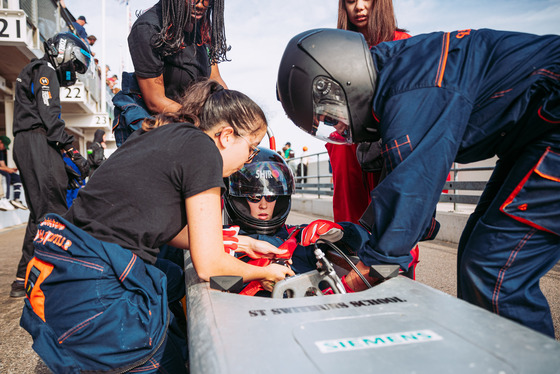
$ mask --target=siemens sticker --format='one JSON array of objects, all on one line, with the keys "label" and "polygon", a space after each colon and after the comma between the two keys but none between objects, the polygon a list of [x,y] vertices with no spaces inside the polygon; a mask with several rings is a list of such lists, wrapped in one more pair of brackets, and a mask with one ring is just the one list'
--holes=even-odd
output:
[{"label": "siemens sticker", "polygon": [[326,311],[335,309],[354,308],[396,303],[403,303],[407,301],[397,297],[385,297],[387,298],[366,299],[348,302],[342,302],[313,305],[289,307],[282,307],[267,309],[248,310],[248,312],[250,317],[254,317],[278,315],[299,313],[316,312]]},{"label": "siemens sticker", "polygon": [[320,341],[314,343],[322,353],[346,352],[356,350],[379,348],[398,345],[422,343],[443,340],[443,338],[431,330],[420,330],[416,331],[411,331],[369,336],[355,337]]}]

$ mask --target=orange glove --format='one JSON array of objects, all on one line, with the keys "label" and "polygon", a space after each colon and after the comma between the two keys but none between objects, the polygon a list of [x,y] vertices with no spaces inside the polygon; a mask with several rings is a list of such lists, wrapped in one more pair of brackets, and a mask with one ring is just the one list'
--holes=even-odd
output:
[{"label": "orange glove", "polygon": [[231,226],[228,228],[223,228],[223,238],[224,248],[225,252],[233,256],[238,247],[238,235],[240,227],[238,226]]},{"label": "orange glove", "polygon": [[319,239],[324,239],[333,242],[339,241],[343,236],[343,230],[341,226],[334,222],[326,220],[316,220],[312,222],[302,230],[301,239],[301,245],[306,246],[313,244]]}]

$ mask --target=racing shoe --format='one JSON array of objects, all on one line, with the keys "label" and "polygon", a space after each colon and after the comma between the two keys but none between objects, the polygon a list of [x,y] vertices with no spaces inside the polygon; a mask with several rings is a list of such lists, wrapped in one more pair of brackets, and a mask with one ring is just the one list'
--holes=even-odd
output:
[{"label": "racing shoe", "polygon": [[14,280],[11,286],[10,297],[16,298],[23,297],[26,295],[24,281],[20,280]]},{"label": "racing shoe", "polygon": [[16,208],[24,210],[28,210],[28,208],[18,199],[13,199],[15,200],[10,200],[10,203]]},{"label": "racing shoe", "polygon": [[15,208],[6,198],[2,198],[1,200],[0,198],[0,210],[4,211],[8,211],[15,210]]}]

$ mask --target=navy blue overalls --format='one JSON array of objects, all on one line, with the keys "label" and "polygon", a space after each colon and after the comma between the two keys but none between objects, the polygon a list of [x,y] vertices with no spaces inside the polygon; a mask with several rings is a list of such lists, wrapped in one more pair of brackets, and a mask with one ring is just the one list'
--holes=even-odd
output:
[{"label": "navy blue overalls", "polygon": [[40,224],[34,241],[35,253],[27,267],[26,284],[27,296],[20,324],[32,335],[34,341],[33,348],[54,373],[85,373],[89,372],[120,373],[125,371],[147,373],[168,372],[185,372],[184,359],[168,335],[169,317],[165,275],[154,266],[147,264],[136,255],[118,245],[100,241],[55,214],[49,214]]},{"label": "navy blue overalls", "polygon": [[409,251],[429,225],[452,162],[468,163],[498,156],[499,161],[478,205],[465,230],[459,246],[458,295],[463,299],[551,336],[554,332],[548,304],[538,285],[539,279],[560,260],[560,38],[555,35],[544,36],[489,30],[463,30],[420,35],[406,40],[383,43],[371,49],[378,75],[373,110],[380,127],[384,160],[389,174],[372,192],[371,214],[375,222],[368,244],[360,249],[359,256],[366,265],[381,263],[399,263],[404,270],[410,261]]}]

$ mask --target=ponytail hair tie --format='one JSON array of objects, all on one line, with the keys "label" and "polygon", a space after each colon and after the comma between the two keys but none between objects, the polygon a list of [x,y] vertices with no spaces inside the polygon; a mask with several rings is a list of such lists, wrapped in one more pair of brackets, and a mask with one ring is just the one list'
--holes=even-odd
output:
[{"label": "ponytail hair tie", "polygon": [[224,88],[221,84],[217,83],[216,84],[213,88],[211,93],[213,94],[217,92],[223,91],[224,89]]}]

